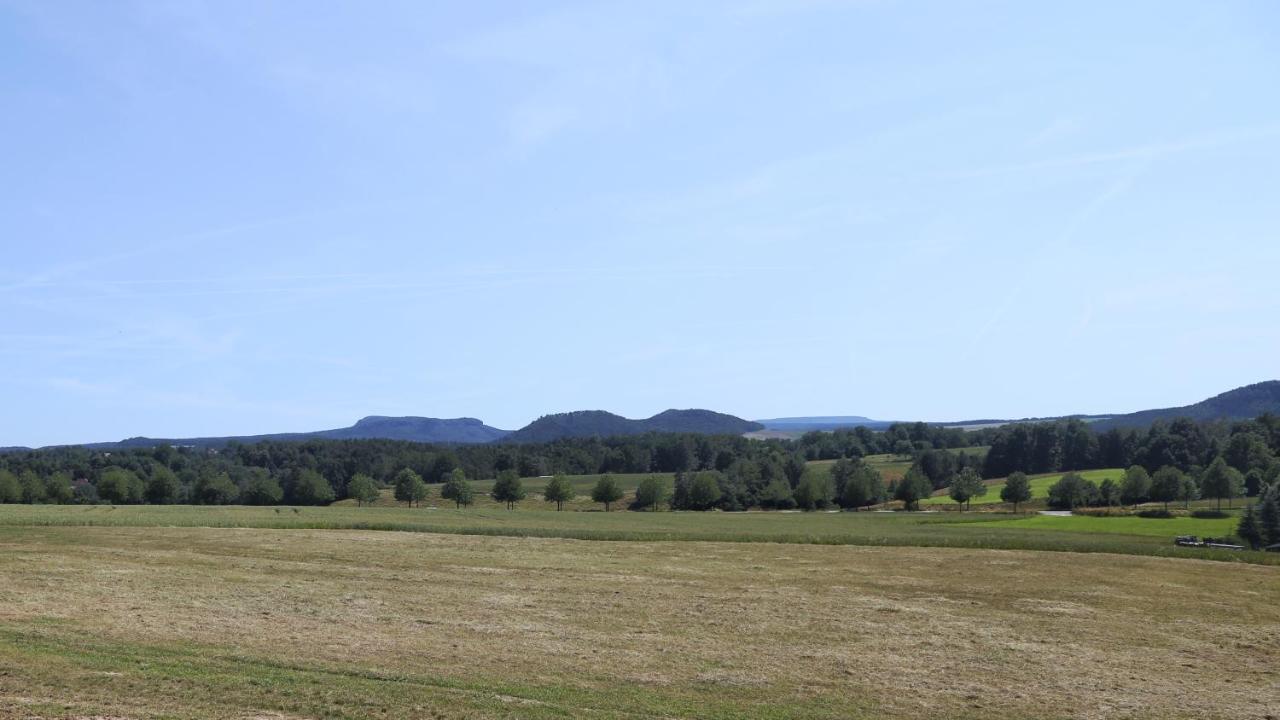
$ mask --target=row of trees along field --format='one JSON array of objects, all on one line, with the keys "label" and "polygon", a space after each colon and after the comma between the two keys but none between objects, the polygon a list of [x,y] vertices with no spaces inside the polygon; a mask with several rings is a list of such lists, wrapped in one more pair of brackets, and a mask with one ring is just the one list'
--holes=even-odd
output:
[{"label": "row of trees along field", "polygon": [[[358,475],[370,478],[378,487],[394,486],[396,474],[408,467],[428,485],[443,484],[458,470],[471,480],[495,478],[505,472],[524,477],[560,474],[652,473],[692,477],[711,472],[721,492],[714,506],[730,510],[752,507],[786,507],[784,483],[797,507],[837,503],[846,489],[838,475],[827,482],[805,469],[808,460],[853,460],[870,455],[895,453],[914,461],[907,478],[883,490],[886,497],[923,497],[961,477],[997,478],[1017,472],[1030,474],[1138,465],[1153,473],[1169,466],[1193,477],[1201,487],[1204,472],[1218,459],[1241,474],[1248,495],[1280,478],[1280,419],[1266,414],[1252,421],[1201,423],[1184,420],[1156,424],[1145,430],[1110,430],[1098,434],[1080,420],[1015,425],[971,431],[913,423],[896,424],[881,433],[864,428],[808,433],[795,440],[750,440],[737,436],[665,434],[559,440],[551,443],[448,446],[384,440],[273,441],[216,448],[179,448],[163,446],[105,452],[81,447],[62,447],[0,454],[0,502],[51,502],[320,504],[355,496],[350,484]],[[962,448],[989,445],[985,458]]]},{"label": "row of trees along field", "polygon": [[[758,476],[744,483],[744,477],[713,470],[681,472],[671,476],[651,475],[640,480],[629,507],[635,510],[655,510],[665,504],[676,510],[702,510],[762,507],[769,509],[819,509],[829,507],[856,508],[883,502],[887,496],[885,484],[879,472],[859,459],[844,459],[834,463],[830,475],[806,473],[793,484],[786,478],[777,478],[764,484]],[[395,499],[411,507],[430,497],[432,489],[413,469],[406,468],[396,473],[393,485]],[[489,496],[510,508],[529,497],[520,477],[513,469],[498,472]],[[461,469],[455,469],[440,489],[440,497],[454,502],[459,508],[468,506],[475,501],[475,491]],[[626,491],[611,473],[599,476],[588,496],[607,510],[627,496]],[[558,474],[549,479],[540,495],[559,509],[577,496],[566,475]],[[372,477],[359,473],[348,485],[351,496],[361,504],[372,502],[380,498],[380,490]]]},{"label": "row of trees along field", "polygon": [[[1219,507],[1224,499],[1229,501],[1246,493],[1244,475],[1218,457],[1206,468],[1195,467],[1190,474],[1172,466],[1164,466],[1152,474],[1139,464],[1129,467],[1119,481],[1108,478],[1096,483],[1075,472],[1068,472],[1048,489],[1048,502],[1051,507],[1066,509],[1089,506],[1116,507],[1126,505],[1135,506],[1146,502],[1162,503],[1167,512],[1169,503],[1180,502],[1186,507],[1192,501],[1203,498],[1217,500]],[[1269,485],[1264,481],[1259,489],[1264,489]]]}]

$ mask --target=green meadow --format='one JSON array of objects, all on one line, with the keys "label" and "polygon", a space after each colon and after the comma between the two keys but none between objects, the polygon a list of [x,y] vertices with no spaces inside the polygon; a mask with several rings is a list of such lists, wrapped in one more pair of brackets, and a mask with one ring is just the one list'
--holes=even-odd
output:
[{"label": "green meadow", "polygon": [[[1030,486],[1032,494],[1032,504],[1043,505],[1043,501],[1047,499],[1049,487],[1061,479],[1065,473],[1030,476]],[[987,481],[987,492],[985,496],[972,498],[971,506],[999,504],[1003,502],[1000,498],[1000,493],[1006,484],[1003,479]],[[1113,468],[1114,469],[1085,470],[1077,472],[1086,479],[1100,484],[1104,480],[1109,479],[1118,482],[1123,478],[1124,469]],[[921,505],[953,505],[957,504],[947,495],[947,488],[942,488],[931,497],[921,501]]]},{"label": "green meadow", "polygon": [[[912,465],[913,459],[910,455],[876,454],[863,457],[863,461],[880,472],[886,482],[900,479]],[[972,446],[949,451],[955,453],[963,453],[979,459],[984,458],[990,446]],[[810,471],[821,474],[829,474],[830,468],[837,460],[818,460],[807,463]]]},{"label": "green meadow", "polygon": [[957,547],[1138,554],[1280,564],[1279,555],[1254,552],[1234,552],[1176,547],[1171,540],[1178,534],[1225,536],[1233,534],[1236,518],[1163,520],[1131,517],[1056,517],[976,513],[841,512],[579,512],[521,508],[510,511],[494,507],[469,509],[341,506],[292,508],[233,506],[52,506],[0,505],[0,526],[196,527],[397,531],[492,536],[563,538],[608,541],[699,541],[879,546]]}]

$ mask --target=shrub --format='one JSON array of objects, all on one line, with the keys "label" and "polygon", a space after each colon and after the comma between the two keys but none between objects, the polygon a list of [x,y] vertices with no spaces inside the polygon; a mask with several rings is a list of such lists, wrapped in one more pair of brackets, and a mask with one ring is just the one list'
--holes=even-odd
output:
[{"label": "shrub", "polygon": [[1151,518],[1164,519],[1173,518],[1174,514],[1170,511],[1163,509],[1145,509],[1136,513],[1136,517],[1147,518]]},{"label": "shrub", "polygon": [[1229,517],[1230,513],[1223,511],[1208,509],[1199,509],[1191,512],[1191,517],[1205,519],[1217,519]]},{"label": "shrub", "polygon": [[1127,517],[1137,514],[1131,509],[1123,507],[1099,507],[1097,508],[1078,508],[1072,512],[1076,515],[1080,515],[1094,517]]}]

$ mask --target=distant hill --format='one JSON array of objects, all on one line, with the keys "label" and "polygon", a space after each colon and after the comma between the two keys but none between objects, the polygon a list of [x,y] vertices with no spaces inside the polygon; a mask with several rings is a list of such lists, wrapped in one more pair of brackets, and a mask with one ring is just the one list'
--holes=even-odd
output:
[{"label": "distant hill", "polygon": [[544,416],[503,438],[504,442],[525,443],[544,442],[566,438],[587,437],[601,437],[642,434],[648,432],[665,432],[738,435],[763,429],[764,425],[725,414],[700,409],[680,410],[671,409],[646,419],[634,420],[603,411],[578,411]]},{"label": "distant hill", "polygon": [[[1273,380],[1238,388],[1190,405],[1117,414],[1053,416],[1010,419],[980,419],[944,422],[928,422],[933,425],[973,430],[1015,423],[1051,422],[1073,418],[1083,420],[1099,431],[1117,427],[1144,428],[1159,420],[1166,421],[1182,417],[1198,421],[1250,419],[1267,412],[1280,415],[1280,381]],[[872,430],[882,430],[894,423],[858,416],[806,416],[758,420],[765,428],[764,432],[752,433],[752,437],[797,437],[802,433],[814,430],[828,431],[837,429],[864,426]]]},{"label": "distant hill", "polygon": [[266,441],[302,441],[314,439],[384,439],[431,443],[460,444],[474,444],[491,442],[507,435],[508,431],[493,428],[474,418],[439,419],[435,418],[368,416],[349,427],[311,432],[266,434],[261,435],[188,438],[158,438],[136,437],[116,442],[90,443],[84,447],[101,450],[120,449],[164,445],[206,447],[222,447],[233,441],[245,444]]},{"label": "distant hill", "polygon": [[1254,418],[1264,413],[1280,414],[1280,381],[1271,380],[1238,388],[1187,406],[1146,410],[1125,414],[1109,415],[1090,424],[1099,431],[1117,427],[1146,427],[1157,421],[1186,417],[1197,421],[1218,420],[1241,420]]},{"label": "distant hill", "polygon": [[[137,437],[114,442],[86,443],[83,447],[106,450],[172,445],[176,446],[221,447],[233,442],[248,444],[264,441],[303,441],[315,439],[384,439],[446,444],[480,444],[501,441],[520,443],[548,442],[564,438],[621,436],[657,432],[744,435],[760,439],[798,437],[805,432],[862,426],[872,430],[885,430],[892,422],[857,416],[802,416],[751,421],[703,409],[671,410],[646,419],[630,419],[604,411],[583,411],[546,415],[515,432],[493,428],[474,418],[366,417],[349,427],[321,431],[240,436],[184,438],[159,438]],[[1081,415],[1000,420],[992,419],[928,423],[934,425],[972,429],[1015,423],[1060,421],[1072,417],[1082,419],[1099,431],[1117,427],[1145,428],[1157,421],[1186,417],[1197,421],[1250,419],[1267,412],[1280,415],[1280,381],[1273,380],[1238,388],[1190,405],[1111,415]],[[0,454],[25,451],[26,447],[0,447]]]}]

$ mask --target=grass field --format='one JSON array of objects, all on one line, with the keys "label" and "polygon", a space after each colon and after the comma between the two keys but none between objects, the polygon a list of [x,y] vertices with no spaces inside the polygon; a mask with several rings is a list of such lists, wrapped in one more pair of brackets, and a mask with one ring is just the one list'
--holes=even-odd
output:
[{"label": "grass field", "polygon": [[1145,518],[1134,516],[1100,517],[1090,516],[1057,516],[1035,515],[1016,519],[1002,520],[991,524],[1006,529],[1015,528],[1079,533],[1136,535],[1149,537],[1170,538],[1179,535],[1195,535],[1201,537],[1220,537],[1233,535],[1238,521],[1238,517],[1218,518],[1200,518],[1184,517],[1162,518]]},{"label": "grass field", "polygon": [[837,513],[759,512],[739,513],[559,512],[542,510],[389,508],[344,506],[293,508],[226,506],[55,506],[1,505],[0,526],[211,527],[380,530],[519,537],[544,537],[615,541],[701,541],[852,545],[956,547],[1116,553],[1186,557],[1280,565],[1280,555],[1183,548],[1172,545],[1173,536],[1187,532],[1217,536],[1233,534],[1236,519],[1196,520],[1198,531],[1184,530],[1181,521],[1118,517],[1112,518],[1066,517],[1051,529],[1018,525],[1025,516],[976,513]]},{"label": "grass field", "polygon": [[[1029,481],[1032,494],[1031,507],[1042,507],[1048,496],[1048,488],[1059,480],[1065,473],[1032,476]],[[1003,503],[999,495],[1005,484],[1003,479],[987,481],[987,495],[972,500],[972,505],[990,505]],[[1087,479],[1100,484],[1103,480],[1108,479],[1118,482],[1123,478],[1124,469],[1081,470],[1077,473]],[[947,494],[947,488],[936,492],[934,496],[921,501],[921,505],[956,505]]]},{"label": "grass field", "polygon": [[[573,540],[358,531],[134,527],[14,527],[0,529],[0,718],[171,720],[502,718],[1262,718],[1280,713],[1280,568],[1146,557],[1017,551],[689,542],[600,543]],[[563,513],[567,517],[603,519],[603,514]]]},{"label": "grass field", "polygon": [[[886,481],[896,480],[901,478],[911,466],[913,461],[910,456],[886,454],[864,456],[863,461],[878,470]],[[979,459],[984,458],[990,446],[973,446],[949,451],[956,453],[962,452]],[[808,467],[815,472],[829,474],[830,466],[834,464],[836,460],[809,461]]]},{"label": "grass field", "polygon": [[[633,492],[642,480],[649,477],[656,477],[664,479],[670,484],[673,480],[673,475],[669,473],[616,473],[611,475],[623,490],[629,493]],[[567,475],[566,478],[577,494],[581,496],[589,496],[592,489],[602,476],[600,473],[589,475]],[[527,477],[522,479],[522,485],[531,494],[540,494],[546,487],[549,477]],[[495,480],[488,480],[473,481],[472,485],[478,493],[488,493],[492,488]]]}]

